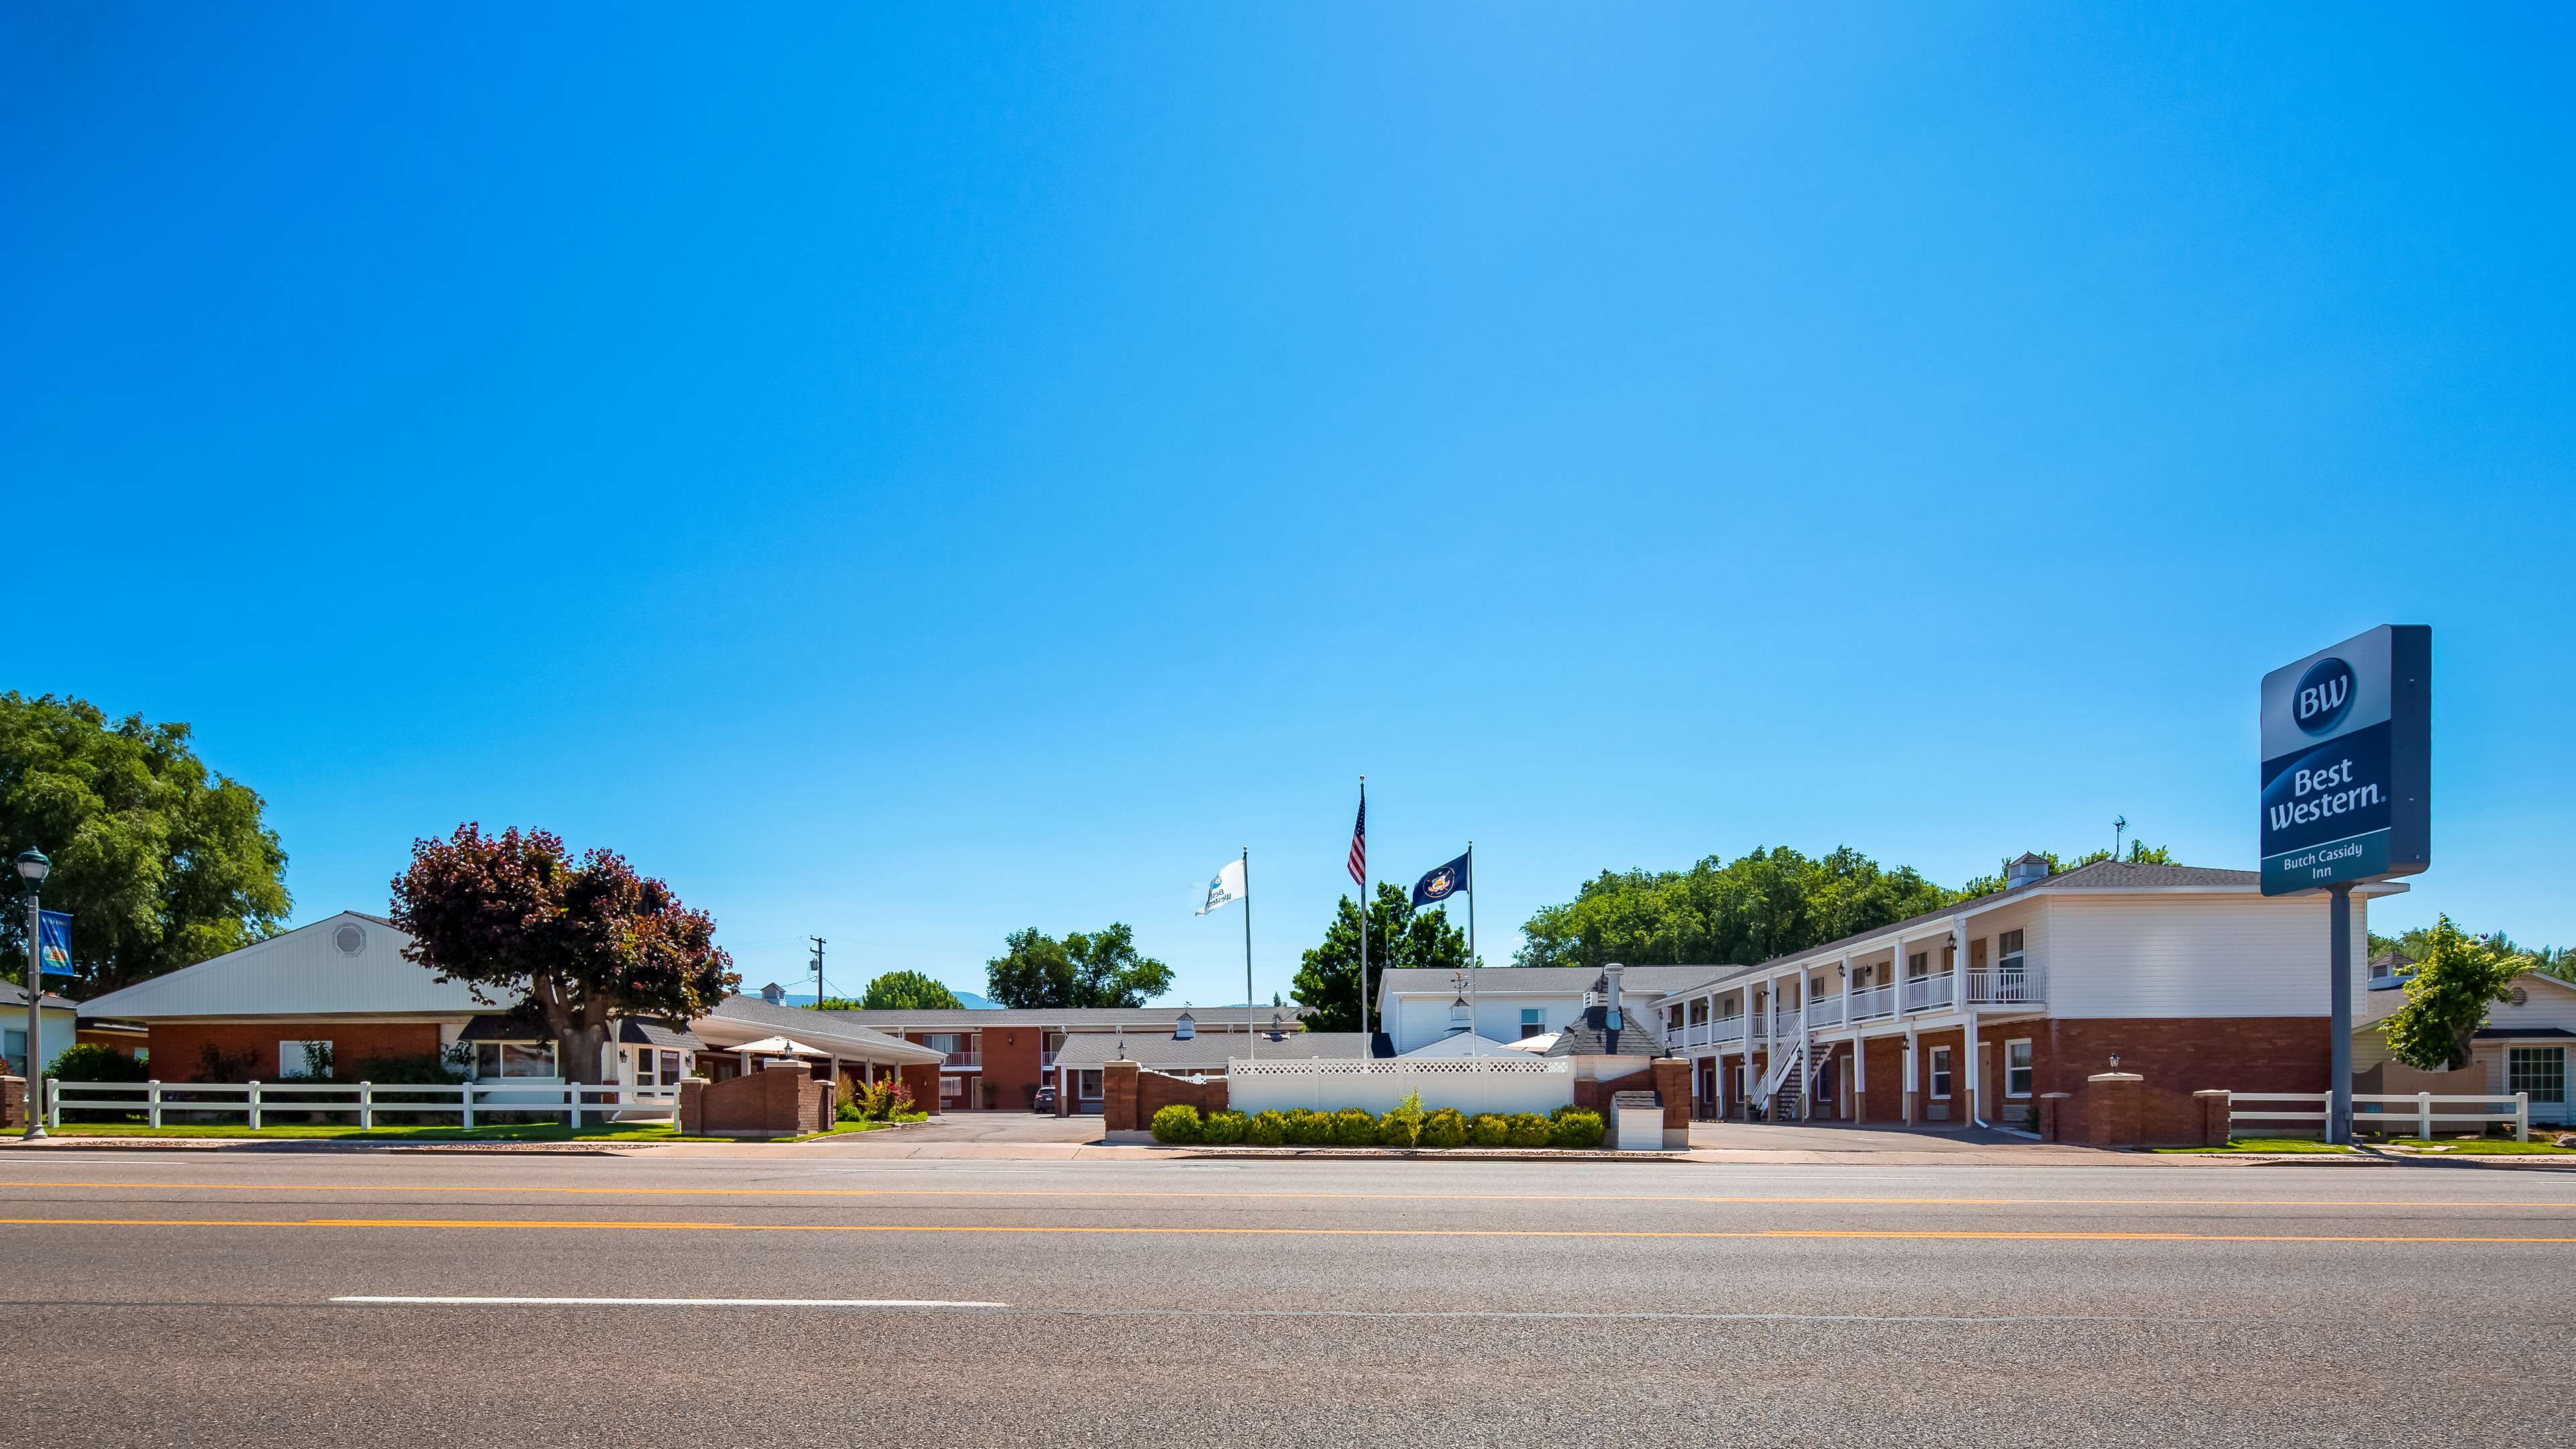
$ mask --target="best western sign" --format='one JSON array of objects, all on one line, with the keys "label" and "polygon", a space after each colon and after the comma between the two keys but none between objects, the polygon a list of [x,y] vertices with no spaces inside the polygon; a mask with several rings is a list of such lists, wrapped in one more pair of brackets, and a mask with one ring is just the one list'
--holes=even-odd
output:
[{"label": "best western sign", "polygon": [[2429,626],[2383,626],[2266,674],[2261,687],[2261,870],[2263,894],[2275,895],[2422,871],[2429,863]]}]

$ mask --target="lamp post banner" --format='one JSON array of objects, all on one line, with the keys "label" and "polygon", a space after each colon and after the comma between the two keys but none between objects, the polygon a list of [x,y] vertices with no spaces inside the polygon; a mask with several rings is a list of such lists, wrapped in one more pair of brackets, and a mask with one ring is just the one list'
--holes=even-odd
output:
[{"label": "lamp post banner", "polygon": [[42,975],[70,977],[76,974],[71,959],[70,931],[73,919],[72,914],[52,911],[40,911],[40,937],[39,956]]},{"label": "lamp post banner", "polygon": [[2422,871],[2429,863],[2429,786],[2430,629],[2424,625],[2380,627],[2266,674],[2261,687],[2260,853],[2262,894],[2281,895]]}]

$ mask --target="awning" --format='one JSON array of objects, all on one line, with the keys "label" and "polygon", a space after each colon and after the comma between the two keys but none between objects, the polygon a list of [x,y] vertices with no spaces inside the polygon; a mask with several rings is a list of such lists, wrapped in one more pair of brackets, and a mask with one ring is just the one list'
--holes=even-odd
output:
[{"label": "awning", "polygon": [[833,1054],[781,1036],[773,1036],[724,1049],[738,1054],[822,1058]]}]

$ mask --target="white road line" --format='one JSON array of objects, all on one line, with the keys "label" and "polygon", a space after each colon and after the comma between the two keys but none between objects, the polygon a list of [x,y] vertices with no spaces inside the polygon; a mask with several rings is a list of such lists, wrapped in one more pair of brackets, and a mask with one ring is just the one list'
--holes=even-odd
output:
[{"label": "white road line", "polygon": [[448,1296],[348,1295],[331,1298],[337,1304],[436,1306],[632,1306],[752,1308],[875,1308],[974,1309],[1009,1308],[1010,1303],[955,1300],[738,1298],[692,1297],[530,1296]]}]

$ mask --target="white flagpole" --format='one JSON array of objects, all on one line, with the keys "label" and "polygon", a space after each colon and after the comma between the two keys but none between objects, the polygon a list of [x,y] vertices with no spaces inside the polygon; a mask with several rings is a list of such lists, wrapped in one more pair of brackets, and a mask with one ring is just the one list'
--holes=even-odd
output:
[{"label": "white flagpole", "polygon": [[1255,1018],[1253,991],[1252,938],[1249,920],[1248,845],[1242,851],[1243,878],[1247,988],[1247,1050],[1250,1057],[1257,1058],[1258,1033]]},{"label": "white flagpole", "polygon": [[1467,874],[1469,882],[1468,892],[1470,899],[1469,944],[1469,970],[1467,974],[1471,1037],[1477,1035],[1476,994],[1474,970],[1479,964],[1475,949],[1475,902],[1476,890],[1473,884],[1473,840],[1469,839],[1467,849]]}]

